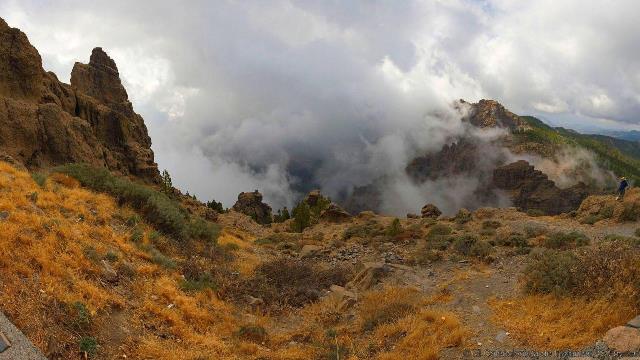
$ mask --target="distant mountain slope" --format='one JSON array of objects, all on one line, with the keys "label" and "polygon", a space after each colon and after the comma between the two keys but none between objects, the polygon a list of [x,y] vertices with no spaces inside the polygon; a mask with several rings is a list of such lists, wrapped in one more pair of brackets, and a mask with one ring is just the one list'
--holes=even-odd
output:
[{"label": "distant mountain slope", "polygon": [[[640,143],[603,135],[581,134],[573,130],[550,126],[535,117],[516,115],[495,100],[481,100],[477,103],[460,102],[455,104],[468,128],[464,134],[452,137],[439,151],[423,153],[409,161],[404,171],[416,188],[416,192],[429,202],[433,202],[446,212],[456,211],[459,207],[475,208],[485,206],[506,206],[503,189],[495,187],[495,170],[523,159],[546,175],[551,183],[534,191],[528,189],[523,193],[535,199],[549,197],[542,188],[555,189],[553,195],[560,189],[568,189],[576,186],[581,189],[570,206],[575,208],[586,194],[612,191],[618,183],[614,176],[626,176],[634,182],[640,183]],[[364,210],[391,211],[385,205],[381,195],[387,193],[393,180],[387,179],[375,179],[372,183],[355,188],[351,195],[342,204],[353,213]],[[545,213],[552,214],[567,210],[567,205],[560,208],[524,208],[520,210],[540,210]],[[508,186],[517,186],[527,182],[511,181]],[[525,199],[519,199],[520,203],[536,203]],[[508,195],[512,203],[517,200]]]},{"label": "distant mountain slope", "polygon": [[618,176],[626,176],[636,183],[640,180],[640,143],[616,138],[604,135],[582,134],[572,130],[559,127],[552,127],[531,116],[520,116],[530,125],[529,129],[514,132],[513,137],[517,144],[533,143],[539,146],[529,146],[528,149],[537,149],[538,154],[543,156],[555,153],[559,149],[568,145],[583,148],[594,153],[598,164],[611,171]]}]

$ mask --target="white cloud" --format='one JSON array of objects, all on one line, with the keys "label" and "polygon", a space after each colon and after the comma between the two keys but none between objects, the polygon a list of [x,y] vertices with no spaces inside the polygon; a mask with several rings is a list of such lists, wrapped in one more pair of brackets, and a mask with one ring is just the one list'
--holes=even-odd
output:
[{"label": "white cloud", "polygon": [[462,132],[458,119],[446,107],[453,99],[495,98],[516,112],[537,114],[557,122],[584,128],[606,124],[623,127],[640,122],[640,65],[639,58],[640,23],[636,20],[640,5],[636,0],[538,1],[476,0],[379,2],[361,1],[190,1],[188,7],[168,1],[96,1],[62,0],[57,2],[0,0],[0,13],[10,25],[20,27],[41,52],[45,66],[67,81],[74,61],[86,62],[93,46],[102,46],[116,61],[136,109],[146,118],[160,165],[173,173],[178,185],[205,198],[212,197],[233,201],[237,192],[259,187],[276,206],[292,200],[292,190],[306,181],[337,194],[354,185],[401,168],[398,164],[415,154],[440,147],[451,134]]}]

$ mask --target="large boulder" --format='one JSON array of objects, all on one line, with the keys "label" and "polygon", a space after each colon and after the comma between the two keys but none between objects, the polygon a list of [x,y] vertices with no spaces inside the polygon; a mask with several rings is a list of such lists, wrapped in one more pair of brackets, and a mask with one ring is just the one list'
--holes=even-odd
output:
[{"label": "large boulder", "polygon": [[238,201],[233,205],[233,210],[244,214],[250,217],[260,224],[268,224],[272,222],[272,208],[268,205],[262,202],[263,196],[257,189],[253,192],[243,192],[238,195]]},{"label": "large boulder", "polygon": [[492,187],[506,191],[517,208],[524,211],[535,210],[544,214],[553,215],[572,211],[577,209],[585,198],[589,195],[589,191],[586,185],[581,182],[567,189],[559,189],[552,180],[548,179],[547,175],[537,170],[525,160],[520,160],[494,169]]},{"label": "large boulder", "polygon": [[320,220],[333,223],[338,223],[342,222],[347,221],[353,216],[347,212],[335,203],[330,203],[326,209],[321,212],[320,216]]},{"label": "large boulder", "polygon": [[608,330],[603,339],[609,349],[622,353],[629,352],[636,352],[640,350],[640,331],[636,328],[628,326],[619,326]]},{"label": "large boulder", "polygon": [[439,208],[432,204],[426,204],[421,210],[421,214],[422,218],[424,218],[437,219],[442,213],[439,209]]},{"label": "large boulder", "polygon": [[60,82],[55,75],[43,69],[40,55],[20,30],[10,27],[0,18],[0,153],[10,157],[30,169],[34,169],[73,162],[85,163],[106,168],[116,173],[136,176],[144,180],[158,182],[160,177],[151,146],[151,141],[142,117],[135,113],[120,79],[115,62],[100,48],[94,49],[88,64],[77,63],[74,67],[71,78],[71,85]]}]

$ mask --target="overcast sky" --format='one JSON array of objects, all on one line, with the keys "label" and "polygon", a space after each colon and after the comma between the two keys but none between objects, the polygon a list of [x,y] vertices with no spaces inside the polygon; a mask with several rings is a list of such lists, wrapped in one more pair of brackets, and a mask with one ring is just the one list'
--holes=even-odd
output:
[{"label": "overcast sky", "polygon": [[494,98],[518,114],[534,114],[549,122],[579,129],[612,128],[638,128],[640,104],[640,1],[553,0],[515,1],[502,0],[348,1],[337,0],[315,1],[139,1],[0,0],[0,14],[11,26],[21,28],[42,54],[44,66],[67,83],[74,61],[87,62],[92,48],[101,45],[115,60],[135,108],[146,120],[160,168],[170,170],[176,184],[206,200],[214,197],[231,206],[239,191],[260,188],[275,205],[287,204],[295,197],[290,190],[302,179],[291,174],[311,174],[317,184],[333,193],[400,169],[409,156],[440,147],[448,135],[462,130],[446,109],[453,99]]}]

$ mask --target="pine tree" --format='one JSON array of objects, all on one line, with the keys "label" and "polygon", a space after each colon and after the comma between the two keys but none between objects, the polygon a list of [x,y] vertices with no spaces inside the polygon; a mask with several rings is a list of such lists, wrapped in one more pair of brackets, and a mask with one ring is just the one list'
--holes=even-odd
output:
[{"label": "pine tree", "polygon": [[302,201],[293,209],[292,213],[294,221],[292,224],[292,230],[295,232],[302,232],[306,228],[310,226],[311,220],[311,215],[309,206],[306,202]]},{"label": "pine tree", "polygon": [[162,171],[161,180],[161,189],[164,193],[169,195],[173,193],[173,189],[171,177],[168,171],[166,169]]}]

